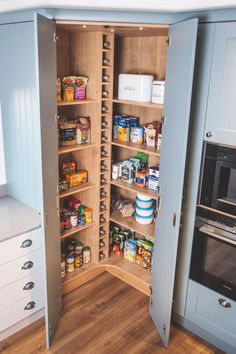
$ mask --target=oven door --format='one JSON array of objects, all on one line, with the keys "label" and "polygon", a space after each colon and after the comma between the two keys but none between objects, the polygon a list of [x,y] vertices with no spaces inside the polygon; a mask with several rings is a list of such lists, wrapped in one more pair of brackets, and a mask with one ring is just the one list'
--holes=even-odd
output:
[{"label": "oven door", "polygon": [[195,281],[211,289],[220,293],[233,300],[236,300],[236,239],[235,235],[207,224],[199,223],[197,221],[196,225],[194,235],[190,273],[190,278]]}]

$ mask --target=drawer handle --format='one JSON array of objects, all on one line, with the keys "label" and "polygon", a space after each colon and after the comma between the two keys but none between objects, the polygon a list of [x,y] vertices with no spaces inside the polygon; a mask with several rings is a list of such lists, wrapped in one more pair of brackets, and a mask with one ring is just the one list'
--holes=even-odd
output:
[{"label": "drawer handle", "polygon": [[30,302],[25,306],[24,310],[31,310],[35,307],[35,303],[36,302],[32,301]]},{"label": "drawer handle", "polygon": [[24,270],[25,270],[29,269],[33,267],[33,262],[32,261],[28,261],[26,262],[25,262],[21,269]]},{"label": "drawer handle", "polygon": [[23,290],[30,290],[34,288],[34,282],[28,282],[28,284],[27,282],[23,288]]},{"label": "drawer handle", "polygon": [[231,306],[230,302],[227,301],[227,300],[220,298],[218,301],[218,302],[222,307],[227,308],[231,308]]},{"label": "drawer handle", "polygon": [[26,239],[28,240],[23,241],[20,247],[22,248],[26,248],[31,246],[33,243],[31,239]]}]

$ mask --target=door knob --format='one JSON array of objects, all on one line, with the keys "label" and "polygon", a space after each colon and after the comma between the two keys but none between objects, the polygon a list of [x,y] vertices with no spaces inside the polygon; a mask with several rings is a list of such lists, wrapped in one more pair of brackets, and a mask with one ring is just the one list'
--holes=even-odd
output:
[{"label": "door knob", "polygon": [[208,138],[212,137],[212,134],[209,130],[206,134],[207,139]]},{"label": "door knob", "polygon": [[220,298],[218,301],[218,302],[222,307],[227,308],[231,308],[231,306],[230,301],[229,303],[226,299]]}]

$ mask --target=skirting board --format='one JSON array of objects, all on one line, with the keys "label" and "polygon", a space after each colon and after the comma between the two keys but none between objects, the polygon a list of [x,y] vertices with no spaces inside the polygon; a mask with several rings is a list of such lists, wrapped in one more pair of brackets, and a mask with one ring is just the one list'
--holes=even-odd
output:
[{"label": "skirting board", "polygon": [[235,354],[236,352],[236,348],[234,348],[227,343],[223,341],[206,331],[197,326],[193,323],[179,315],[175,313],[173,313],[172,318],[172,320],[199,337],[223,351],[228,354]]}]

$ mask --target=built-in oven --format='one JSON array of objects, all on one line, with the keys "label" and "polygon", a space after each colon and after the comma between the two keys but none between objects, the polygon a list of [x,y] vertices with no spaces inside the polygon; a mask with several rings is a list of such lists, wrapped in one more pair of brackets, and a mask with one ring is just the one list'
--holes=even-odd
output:
[{"label": "built-in oven", "polygon": [[203,154],[202,169],[198,200],[193,241],[190,274],[190,278],[236,301],[236,149],[229,147],[205,143]]},{"label": "built-in oven", "polygon": [[203,170],[199,197],[200,195],[199,205],[202,207],[213,209],[236,217],[236,149],[207,143],[205,146],[205,152],[203,160]]},{"label": "built-in oven", "polygon": [[195,225],[190,272],[190,278],[203,285],[231,299],[236,301],[236,234],[228,231],[223,228],[215,222],[211,222],[207,223],[203,218],[197,217]]}]

